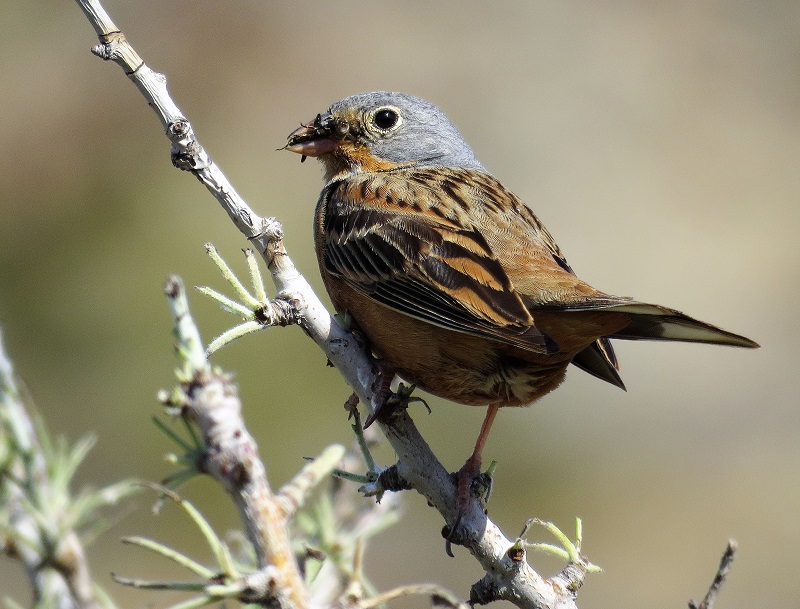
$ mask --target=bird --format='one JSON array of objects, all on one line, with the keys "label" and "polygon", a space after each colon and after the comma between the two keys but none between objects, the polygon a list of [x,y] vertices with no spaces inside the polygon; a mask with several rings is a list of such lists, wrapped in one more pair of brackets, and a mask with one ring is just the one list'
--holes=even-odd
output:
[{"label": "bird", "polygon": [[314,241],[321,277],[336,311],[347,314],[390,380],[395,375],[431,394],[462,404],[488,407],[472,453],[458,473],[457,524],[466,506],[473,479],[480,473],[482,452],[499,407],[529,405],[560,386],[570,364],[624,390],[611,339],[681,341],[756,348],[757,342],[692,318],[674,309],[604,293],[578,278],[549,232],[533,212],[482,165],[455,126],[437,106],[405,93],[380,91],[354,95],[337,102],[289,134],[284,149],[322,162],[325,182],[314,213]]}]

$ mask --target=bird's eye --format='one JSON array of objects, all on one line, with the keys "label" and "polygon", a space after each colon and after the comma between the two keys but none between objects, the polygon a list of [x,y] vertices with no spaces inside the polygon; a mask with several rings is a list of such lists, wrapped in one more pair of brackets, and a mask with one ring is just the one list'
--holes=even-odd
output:
[{"label": "bird's eye", "polygon": [[391,108],[381,108],[374,113],[372,117],[372,123],[379,129],[383,131],[387,131],[392,129],[398,125],[400,116],[397,111]]}]

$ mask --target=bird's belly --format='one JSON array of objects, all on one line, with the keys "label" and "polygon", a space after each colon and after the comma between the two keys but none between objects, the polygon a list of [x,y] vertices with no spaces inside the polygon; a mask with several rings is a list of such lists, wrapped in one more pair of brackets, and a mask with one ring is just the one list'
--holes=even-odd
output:
[{"label": "bird's belly", "polygon": [[541,355],[495,341],[441,328],[377,304],[366,297],[351,292],[347,299],[347,309],[359,328],[366,336],[373,352],[387,363],[405,380],[432,394],[466,405],[485,405],[498,402],[505,407],[529,404],[558,386],[563,379],[571,357],[563,354]]}]

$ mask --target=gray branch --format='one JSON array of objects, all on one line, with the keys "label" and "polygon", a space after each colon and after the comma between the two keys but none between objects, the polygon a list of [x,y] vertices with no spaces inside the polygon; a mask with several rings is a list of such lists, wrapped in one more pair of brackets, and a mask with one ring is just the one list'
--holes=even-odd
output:
[{"label": "gray branch", "polygon": [[[147,66],[96,0],[76,0],[97,32],[100,43],[91,50],[101,58],[116,62],[142,93],[159,118],[172,144],[172,159],[176,167],[194,174],[217,199],[236,226],[262,255],[272,275],[278,299],[287,303],[296,311],[293,317],[322,350],[364,404],[373,412],[383,398],[377,391],[377,371],[370,356],[349,333],[338,325],[289,258],[282,240],[282,228],[276,219],[260,217],[246,204],[197,140],[191,125],[168,94],[165,77]],[[464,534],[452,541],[466,547],[480,563],[487,575],[473,587],[473,598],[478,604],[506,598],[522,608],[574,608],[575,592],[580,583],[561,575],[548,579],[539,576],[528,564],[523,552],[509,554],[514,544],[486,515],[479,499],[474,498],[464,514],[459,529]],[[453,478],[433,453],[407,414],[403,410],[378,423],[398,455],[397,472],[406,483],[424,496],[441,513],[449,527],[455,520],[456,486]]]},{"label": "gray branch", "polygon": [[693,600],[689,602],[689,609],[712,609],[720,590],[726,579],[738,548],[736,540],[730,539],[721,559],[719,567],[705,597],[699,604]]}]

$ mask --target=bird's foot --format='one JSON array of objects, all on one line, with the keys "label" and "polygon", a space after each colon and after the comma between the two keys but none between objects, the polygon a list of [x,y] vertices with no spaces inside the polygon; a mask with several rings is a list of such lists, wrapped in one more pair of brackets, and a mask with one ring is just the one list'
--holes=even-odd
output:
[{"label": "bird's foot", "polygon": [[379,416],[383,417],[399,411],[407,409],[410,404],[414,402],[421,402],[430,414],[431,410],[425,399],[418,396],[411,396],[415,389],[415,385],[407,385],[400,382],[395,392],[392,392],[390,386],[394,375],[381,372],[381,385],[376,392],[373,401],[375,406],[365,422],[365,428],[370,426]]},{"label": "bird's foot", "polygon": [[497,464],[494,460],[484,473],[480,471],[480,460],[472,456],[455,475],[457,479],[456,514],[453,524],[446,535],[446,553],[453,558],[451,543],[460,544],[464,536],[460,529],[462,520],[469,506],[472,496],[485,503],[488,502],[491,493],[493,481],[492,476]]},{"label": "bird's foot", "polygon": [[407,409],[411,403],[418,402],[425,406],[429,415],[431,413],[431,409],[427,402],[424,398],[417,396],[411,396],[417,386],[412,384],[408,385],[400,382],[395,392],[389,395],[385,405],[393,411],[401,409]]}]

